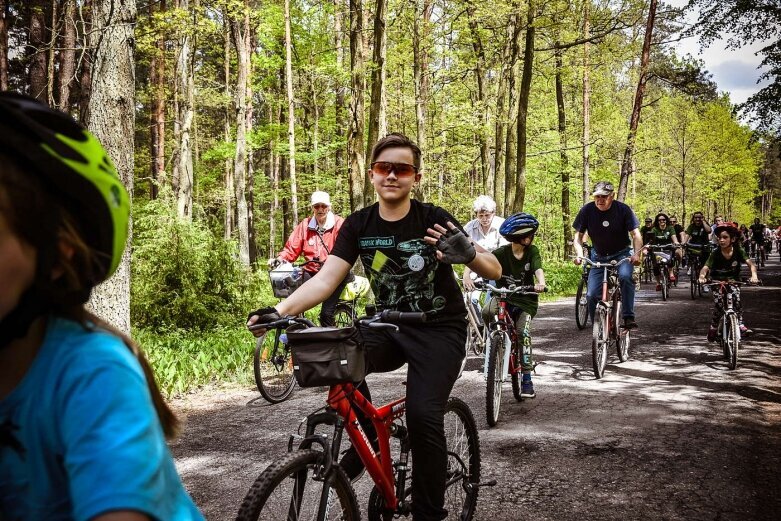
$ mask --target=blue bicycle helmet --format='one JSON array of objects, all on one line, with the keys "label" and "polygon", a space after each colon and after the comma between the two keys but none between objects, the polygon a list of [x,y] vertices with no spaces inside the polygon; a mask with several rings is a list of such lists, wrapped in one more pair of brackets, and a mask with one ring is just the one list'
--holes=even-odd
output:
[{"label": "blue bicycle helmet", "polygon": [[507,240],[511,242],[519,242],[529,236],[533,236],[536,232],[539,226],[538,220],[532,215],[524,212],[520,212],[512,215],[505,219],[498,232]]}]

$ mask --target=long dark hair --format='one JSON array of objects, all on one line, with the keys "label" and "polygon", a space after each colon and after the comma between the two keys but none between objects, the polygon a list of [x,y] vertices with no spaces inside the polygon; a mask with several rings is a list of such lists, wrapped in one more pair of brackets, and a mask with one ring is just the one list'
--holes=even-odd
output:
[{"label": "long dark hair", "polygon": [[[8,155],[0,152],[0,211],[17,237],[34,248],[37,254],[36,283],[48,303],[49,315],[70,319],[80,324],[87,330],[103,330],[119,337],[138,360],[144,373],[156,411],[166,437],[174,437],[179,427],[178,419],[163,398],[155,381],[153,371],[138,345],[128,336],[88,311],[84,305],[92,286],[88,278],[95,263],[95,253],[84,241],[77,223],[52,193],[48,192],[39,179],[34,176],[24,174],[22,168]],[[52,280],[51,273],[55,266],[62,270],[62,275]],[[68,254],[63,253],[60,243],[67,245]]]}]

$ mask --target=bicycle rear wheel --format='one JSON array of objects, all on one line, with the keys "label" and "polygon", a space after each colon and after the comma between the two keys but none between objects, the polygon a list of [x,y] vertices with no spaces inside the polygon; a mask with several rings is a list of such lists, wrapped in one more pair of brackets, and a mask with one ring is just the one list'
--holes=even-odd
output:
[{"label": "bicycle rear wheel", "polygon": [[588,319],[588,314],[587,287],[586,280],[582,277],[579,283],[576,295],[575,304],[575,314],[577,327],[581,330],[586,327]]},{"label": "bicycle rear wheel", "polygon": [[272,404],[282,402],[290,396],[295,386],[295,382],[289,349],[287,345],[280,340],[281,328],[268,331],[257,340],[254,355],[254,374],[257,387],[263,398]]},{"label": "bicycle rear wheel", "polygon": [[[288,453],[265,469],[256,480],[243,500],[236,521],[254,521],[305,520],[318,519],[320,513],[324,514],[321,519],[358,521],[360,517],[360,510],[353,490],[348,478],[340,466],[333,466],[329,476],[324,480],[316,480],[312,477],[321,464],[322,452],[308,449]],[[321,512],[324,507],[327,511]]]},{"label": "bicycle rear wheel", "polygon": [[474,486],[480,482],[481,460],[478,431],[477,426],[471,411],[465,402],[457,398],[451,397],[446,405],[444,421],[448,458],[444,508],[449,512],[448,519],[456,519],[462,521],[469,521],[473,518],[478,498],[479,487]]},{"label": "bicycle rear wheel", "polygon": [[492,334],[490,338],[490,350],[487,357],[489,357],[486,378],[486,420],[489,426],[493,427],[497,424],[500,408],[503,376],[502,372],[505,349],[505,333],[498,331]]},{"label": "bicycle rear wheel", "polygon": [[732,314],[727,317],[727,330],[726,338],[724,339],[725,345],[725,352],[728,356],[727,360],[729,369],[736,370],[737,365],[740,337],[738,320],[736,315]]},{"label": "bicycle rear wheel", "polygon": [[702,291],[699,288],[699,266],[697,261],[693,260],[690,263],[690,290],[691,298],[694,299],[697,297],[698,291]]},{"label": "bicycle rear wheel", "polygon": [[596,379],[602,378],[606,364],[608,354],[607,349],[609,341],[608,332],[608,314],[606,309],[599,305],[595,313],[592,331],[592,364]]}]

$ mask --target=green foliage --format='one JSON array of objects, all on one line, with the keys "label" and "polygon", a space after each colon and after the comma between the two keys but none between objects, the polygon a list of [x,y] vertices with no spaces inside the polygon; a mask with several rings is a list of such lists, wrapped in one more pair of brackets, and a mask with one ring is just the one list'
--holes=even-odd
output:
[{"label": "green foliage", "polygon": [[225,328],[207,332],[172,331],[165,333],[157,333],[147,329],[140,328],[133,331],[134,340],[138,342],[154,370],[157,383],[162,392],[169,397],[187,392],[206,384],[217,381],[236,381],[246,385],[252,383],[252,356],[255,342],[250,333],[243,328]]},{"label": "green foliage", "polygon": [[576,293],[578,284],[580,280],[582,271],[580,267],[575,265],[571,262],[557,261],[551,262],[544,262],[543,267],[545,274],[546,284],[549,289],[547,295],[548,298],[554,298],[562,296],[570,296]]},{"label": "green foliage", "polygon": [[177,330],[200,331],[241,324],[248,310],[255,308],[261,299],[259,278],[243,269],[237,259],[235,243],[214,235],[202,220],[189,222],[179,219],[168,197],[164,196],[156,200],[137,204],[134,213],[134,247],[131,268],[131,317],[135,326],[159,332]]}]

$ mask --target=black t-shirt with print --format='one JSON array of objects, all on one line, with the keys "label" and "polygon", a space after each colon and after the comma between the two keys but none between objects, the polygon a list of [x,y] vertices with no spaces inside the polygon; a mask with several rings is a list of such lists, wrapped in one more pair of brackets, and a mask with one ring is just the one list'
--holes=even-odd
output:
[{"label": "black t-shirt with print", "polygon": [[580,233],[588,232],[597,254],[601,256],[608,256],[618,253],[631,245],[629,232],[639,227],[639,222],[629,206],[618,201],[613,201],[608,211],[600,211],[593,202],[588,203],[581,208],[574,221],[573,228]]},{"label": "black t-shirt with print", "polygon": [[446,228],[448,221],[463,230],[457,220],[445,210],[433,205],[411,200],[410,212],[399,221],[386,221],[380,216],[378,203],[353,213],[345,219],[331,254],[353,264],[359,257],[369,278],[378,308],[405,311],[430,311],[430,320],[464,319],[467,312],[451,265],[439,262],[436,257],[436,248],[424,242],[427,229],[439,224]]}]

